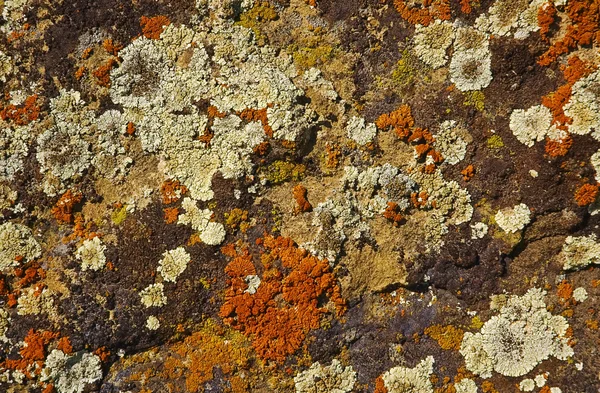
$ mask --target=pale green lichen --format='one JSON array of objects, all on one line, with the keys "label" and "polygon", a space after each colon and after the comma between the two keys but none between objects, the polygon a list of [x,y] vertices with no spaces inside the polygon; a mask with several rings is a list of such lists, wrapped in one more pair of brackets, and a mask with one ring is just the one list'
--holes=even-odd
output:
[{"label": "pale green lichen", "polygon": [[183,247],[179,247],[173,250],[168,250],[163,253],[163,258],[159,262],[159,266],[157,270],[165,281],[172,282],[176,282],[177,278],[186,268],[191,259],[190,255],[186,251]]},{"label": "pale green lichen", "polygon": [[21,263],[28,262],[40,256],[42,251],[41,247],[32,234],[31,229],[24,225],[18,224],[9,221],[0,225],[0,270],[2,271],[17,266]]},{"label": "pale green lichen", "polygon": [[77,250],[75,254],[76,258],[81,261],[81,267],[82,271],[91,270],[97,271],[103,268],[106,263],[106,257],[104,253],[106,246],[102,242],[99,237],[95,237],[92,239],[86,239]]},{"label": "pale green lichen", "polygon": [[152,315],[148,317],[146,323],[146,328],[153,331],[156,330],[158,330],[160,326],[160,322],[156,316]]},{"label": "pale green lichen", "polygon": [[495,216],[496,223],[504,232],[511,233],[515,233],[523,229],[530,221],[531,210],[526,205],[522,203],[511,208],[500,209]]},{"label": "pale green lichen", "polygon": [[160,307],[164,306],[167,302],[167,298],[164,294],[164,285],[161,283],[154,283],[156,284],[151,284],[140,292],[139,295],[140,295],[142,304],[147,308],[152,307]]},{"label": "pale green lichen", "polygon": [[438,20],[427,26],[415,25],[415,34],[414,38],[415,42],[414,50],[417,56],[425,63],[435,69],[440,67],[446,64],[448,58],[446,52],[452,43],[454,36],[454,30],[451,22]]},{"label": "pale green lichen", "polygon": [[468,131],[457,125],[456,121],[452,120],[447,120],[440,125],[440,129],[434,136],[435,140],[433,144],[434,148],[441,153],[444,158],[444,162],[453,165],[457,164],[465,158],[468,143],[472,141],[472,138]]},{"label": "pale green lichen", "polygon": [[353,116],[348,122],[346,129],[348,138],[354,140],[357,144],[362,145],[372,142],[377,133],[377,129],[374,123],[365,124],[364,118]]},{"label": "pale green lichen", "polygon": [[356,375],[351,366],[345,367],[335,358],[329,366],[323,366],[318,362],[313,363],[309,369],[302,372],[294,377],[295,387],[296,393],[348,393],[352,391],[357,379]]},{"label": "pale green lichen", "polygon": [[58,349],[54,349],[45,360],[40,379],[47,382],[52,382],[55,390],[59,393],[82,393],[88,387],[102,378],[101,360],[98,356],[87,352],[83,352],[69,355]]},{"label": "pale green lichen", "polygon": [[598,242],[596,235],[592,233],[592,234],[585,236],[568,236],[565,241],[560,256],[564,260],[563,269],[566,270],[575,270],[584,268],[592,264],[600,264],[600,242]]},{"label": "pale green lichen", "polygon": [[389,393],[433,393],[433,386],[429,376],[433,373],[434,358],[432,356],[428,356],[413,368],[401,367],[395,367],[384,373],[382,376],[385,386]]},{"label": "pale green lichen", "polygon": [[505,376],[517,377],[527,374],[543,361],[552,357],[563,360],[574,354],[573,349],[568,345],[567,330],[569,326],[565,318],[561,316],[556,316],[547,311],[544,299],[546,292],[540,289],[532,288],[523,296],[514,295],[507,298],[505,303],[499,308],[499,314],[492,317],[484,324],[479,333],[465,333],[461,346],[460,353],[464,356],[466,365],[469,371],[484,378],[490,378],[493,370]]},{"label": "pale green lichen", "polygon": [[217,222],[211,221],[213,213],[207,209],[200,210],[193,199],[185,197],[182,203],[183,210],[185,208],[185,213],[179,215],[178,220],[178,224],[189,224],[194,230],[198,231],[201,240],[208,245],[219,245],[224,241],[226,233],[223,224]]},{"label": "pale green lichen", "polygon": [[589,133],[593,130],[592,135],[595,139],[600,140],[600,106],[599,102],[600,80],[600,69],[576,82],[572,85],[572,94],[569,100],[563,108],[565,115],[573,120],[569,125],[569,132],[580,135],[584,135]]},{"label": "pale green lichen", "polygon": [[509,127],[517,139],[522,143],[529,147],[533,146],[535,142],[544,140],[545,136],[550,132],[552,124],[552,113],[548,108],[542,105],[535,105],[526,110],[520,109],[516,109],[511,113]]},{"label": "pale green lichen", "polygon": [[454,386],[456,393],[477,393],[478,389],[476,383],[471,379],[467,378],[463,378],[457,383]]}]

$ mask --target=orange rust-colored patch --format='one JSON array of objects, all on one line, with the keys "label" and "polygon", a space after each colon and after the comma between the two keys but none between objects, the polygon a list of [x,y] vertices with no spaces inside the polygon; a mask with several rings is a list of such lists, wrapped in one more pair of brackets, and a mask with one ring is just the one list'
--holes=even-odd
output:
[{"label": "orange rust-colored patch", "polygon": [[475,171],[473,165],[469,164],[466,168],[461,171],[462,177],[463,175],[463,180],[467,182],[474,176]]},{"label": "orange rust-colored patch", "polygon": [[[289,238],[267,235],[256,242],[264,249],[259,255],[264,267],[260,284],[253,295],[246,291],[248,286],[244,278],[255,271],[251,256],[247,249],[238,254],[226,268],[229,278],[224,303],[221,308],[220,315],[226,323],[250,338],[257,355],[264,360],[271,360],[281,363],[301,346],[308,332],[319,327],[322,315],[328,312],[327,307],[320,304],[326,297],[339,315],[345,312],[345,303],[341,296],[339,288],[326,260],[320,260],[299,247]],[[284,270],[278,268],[279,263]]]},{"label": "orange rust-colored patch", "polygon": [[27,344],[19,352],[22,358],[23,359],[29,362],[45,359],[45,346],[58,337],[59,333],[47,331],[37,332],[33,329],[30,329],[23,341]]},{"label": "orange rust-colored patch", "polygon": [[599,188],[597,184],[585,184],[578,189],[575,193],[574,197],[576,202],[579,206],[586,206],[594,202],[598,196]]},{"label": "orange rust-colored patch", "polygon": [[573,293],[573,289],[572,285],[565,280],[564,280],[560,282],[557,288],[557,296],[563,300],[566,301],[570,299],[572,297]]},{"label": "orange rust-colored patch", "polygon": [[161,192],[163,204],[171,204],[177,202],[181,197],[181,196],[187,192],[187,188],[183,185],[177,180],[167,180],[162,184],[161,188]]},{"label": "orange rust-colored patch", "polygon": [[342,156],[342,152],[338,144],[327,143],[325,147],[327,152],[326,165],[327,168],[336,168],[339,164],[340,160]]},{"label": "orange rust-colored patch", "polygon": [[444,326],[438,325],[434,325],[425,329],[424,333],[432,338],[437,341],[441,348],[445,350],[453,350],[457,351],[460,349],[461,345],[463,339],[464,331],[451,325]]},{"label": "orange rust-colored patch", "polygon": [[449,20],[451,16],[450,4],[449,0],[427,0],[422,3],[423,8],[413,5],[415,3],[402,0],[394,0],[394,5],[402,18],[414,25],[419,24],[427,26],[436,19]]},{"label": "orange rust-colored patch", "polygon": [[134,135],[136,128],[135,129],[135,124],[132,122],[128,122],[126,126],[126,133],[131,136]]},{"label": "orange rust-colored patch", "polygon": [[89,47],[84,50],[83,51],[81,55],[81,59],[85,60],[89,58],[90,57],[92,52],[93,52],[93,48],[91,47]]},{"label": "orange rust-colored patch", "polygon": [[119,51],[125,47],[121,44],[116,42],[111,38],[107,38],[109,39],[104,40],[102,44],[103,48],[110,54],[114,56],[117,56]]},{"label": "orange rust-colored patch", "polygon": [[260,121],[262,125],[263,129],[265,133],[268,137],[273,137],[273,131],[268,123],[267,112],[267,108],[259,109],[261,110],[247,108],[242,111],[237,113],[240,118],[247,122],[256,122]]},{"label": "orange rust-colored patch", "polygon": [[427,191],[423,191],[419,193],[413,192],[415,193],[411,193],[411,203],[412,203],[414,207],[419,208],[427,205],[428,197]]},{"label": "orange rust-colored patch", "polygon": [[164,215],[164,219],[167,224],[171,224],[176,222],[178,218],[179,210],[177,207],[168,207],[163,209]]},{"label": "orange rust-colored patch", "polygon": [[0,111],[0,118],[5,121],[12,121],[16,125],[26,125],[33,121],[37,120],[39,117],[41,109],[37,102],[38,96],[36,94],[26,98],[26,99],[22,105],[15,105],[11,104],[2,108]]},{"label": "orange rust-colored patch", "polygon": [[46,276],[46,271],[36,262],[32,262],[28,268],[23,271],[21,268],[23,275],[16,275],[22,278],[18,281],[17,285],[22,288],[26,287],[38,281]]},{"label": "orange rust-colored patch", "polygon": [[78,204],[82,199],[83,195],[79,192],[74,192],[71,190],[67,190],[59,199],[56,204],[52,209],[51,212],[57,221],[65,223],[70,223],[73,218],[72,214],[74,205]]},{"label": "orange rust-colored patch", "polygon": [[539,7],[537,17],[540,28],[540,36],[544,41],[549,42],[549,36],[550,26],[554,23],[557,12],[556,8],[553,3],[548,1],[543,4]]},{"label": "orange rust-colored patch", "polygon": [[394,202],[388,201],[387,206],[383,214],[384,217],[389,220],[392,221],[394,226],[398,226],[404,221],[404,217],[400,212],[400,208],[398,204]]},{"label": "orange rust-colored patch", "polygon": [[98,85],[105,87],[110,87],[110,72],[114,66],[118,64],[116,58],[110,58],[102,65],[96,69],[92,73],[96,79]]},{"label": "orange rust-colored patch", "polygon": [[253,152],[258,155],[261,156],[266,156],[269,151],[270,147],[270,143],[265,141],[259,144],[253,148]]},{"label": "orange rust-colored patch", "polygon": [[67,354],[72,354],[73,350],[71,343],[68,337],[62,337],[58,340],[57,345],[57,349],[58,349]]},{"label": "orange rust-colored patch", "polygon": [[82,67],[79,67],[77,71],[76,71],[74,75],[77,80],[79,80],[82,78],[86,71],[86,67],[84,66],[80,66]]},{"label": "orange rust-colored patch", "polygon": [[476,0],[460,0],[461,10],[464,14],[471,14],[473,5],[478,6],[480,1]]},{"label": "orange rust-colored patch", "polygon": [[385,386],[385,384],[383,379],[380,375],[375,381],[375,386],[374,393],[388,393],[388,389]]},{"label": "orange rust-colored patch", "polygon": [[570,21],[568,22],[566,32],[562,38],[556,40],[545,53],[540,56],[537,61],[541,66],[546,66],[554,62],[558,57],[575,49],[579,46],[588,46],[600,42],[600,31],[598,27],[600,24],[600,0],[574,0],[568,2],[565,7],[567,15]]},{"label": "orange rust-colored patch", "polygon": [[410,133],[410,129],[414,126],[414,119],[412,115],[410,107],[407,105],[401,105],[398,109],[387,114],[381,114],[375,123],[378,128],[382,130],[386,130],[392,128],[397,135],[402,139],[408,137]]},{"label": "orange rust-colored patch", "polygon": [[146,38],[153,39],[159,39],[165,27],[171,24],[170,20],[166,16],[162,15],[157,16],[148,18],[149,17],[143,16],[140,19],[140,25],[142,29],[142,33]]},{"label": "orange rust-colored patch", "polygon": [[111,353],[110,352],[106,346],[102,346],[102,347],[97,348],[93,353],[100,358],[100,360],[104,363],[107,361]]},{"label": "orange rust-colored patch", "polygon": [[548,156],[553,157],[565,156],[568,152],[572,146],[573,142],[572,136],[568,135],[564,138],[559,140],[555,140],[546,138],[545,151]]},{"label": "orange rust-colored patch", "polygon": [[296,202],[296,205],[294,209],[294,214],[298,214],[300,213],[312,211],[312,206],[308,200],[307,197],[308,190],[303,186],[299,184],[293,188],[293,196]]}]

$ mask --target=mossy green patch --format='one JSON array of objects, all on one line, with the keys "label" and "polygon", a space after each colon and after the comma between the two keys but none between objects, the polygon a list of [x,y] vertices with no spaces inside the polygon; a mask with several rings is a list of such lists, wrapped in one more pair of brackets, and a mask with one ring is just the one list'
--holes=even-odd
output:
[{"label": "mossy green patch", "polygon": [[271,21],[277,19],[278,15],[276,10],[267,2],[259,2],[249,10],[241,14],[239,20],[235,23],[237,24],[250,29],[254,32],[258,45],[264,45],[267,37],[260,31],[260,23]]},{"label": "mossy green patch", "polygon": [[333,57],[334,51],[333,46],[326,44],[318,44],[314,46],[300,47],[296,45],[292,45],[287,49],[292,53],[292,57],[296,66],[303,71],[325,63]]},{"label": "mossy green patch", "polygon": [[112,213],[111,218],[112,222],[116,225],[119,225],[126,219],[127,215],[127,210],[125,206],[124,206],[119,209],[116,210]]},{"label": "mossy green patch", "polygon": [[395,67],[392,72],[392,78],[394,82],[400,85],[405,85],[409,84],[413,82],[418,69],[418,61],[411,52],[410,50],[406,49],[402,52],[401,59],[397,63]]},{"label": "mossy green patch", "polygon": [[493,149],[499,149],[503,147],[504,147],[504,143],[502,139],[499,135],[492,135],[489,139],[488,137],[487,144],[488,148]]},{"label": "mossy green patch", "polygon": [[300,181],[304,176],[306,169],[304,165],[286,161],[274,161],[269,167],[264,168],[259,172],[259,176],[273,184],[280,184],[289,181]]},{"label": "mossy green patch", "polygon": [[484,103],[485,99],[485,96],[483,92],[479,91],[469,91],[464,93],[464,100],[463,104],[466,106],[470,106],[481,112],[486,108]]}]

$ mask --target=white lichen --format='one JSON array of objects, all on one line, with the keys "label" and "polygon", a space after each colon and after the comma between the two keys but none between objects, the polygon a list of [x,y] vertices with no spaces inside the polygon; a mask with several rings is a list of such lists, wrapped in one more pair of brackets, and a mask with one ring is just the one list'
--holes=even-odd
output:
[{"label": "white lichen", "polygon": [[578,302],[582,302],[586,300],[588,298],[588,294],[586,289],[582,287],[577,287],[573,292],[573,299]]},{"label": "white lichen", "polygon": [[597,182],[600,182],[600,150],[599,150],[590,157],[590,162],[595,171],[595,178]]},{"label": "white lichen", "polygon": [[511,208],[500,209],[495,216],[496,223],[504,232],[513,233],[520,231],[530,222],[531,210],[524,204],[522,203]]},{"label": "white lichen", "polygon": [[550,132],[552,123],[552,113],[546,106],[540,105],[535,105],[526,110],[520,109],[516,109],[511,113],[509,126],[512,132],[519,141],[529,147],[533,146],[535,142],[544,140],[545,136]]},{"label": "white lichen", "polygon": [[471,229],[471,239],[480,239],[484,237],[488,232],[488,225],[482,222],[478,222],[470,225]]},{"label": "white lichen", "polygon": [[146,328],[153,331],[159,329],[160,325],[160,322],[156,316],[152,315],[148,317],[146,323]]},{"label": "white lichen", "polygon": [[103,375],[101,367],[101,360],[97,355],[86,352],[69,355],[58,349],[54,349],[47,357],[44,363],[44,367],[41,372],[41,380],[47,382],[52,382],[57,393],[82,393],[90,385],[100,380]]},{"label": "white lichen", "polygon": [[477,386],[475,382],[471,379],[467,378],[462,378],[457,384],[456,382],[454,386],[456,393],[477,393]]},{"label": "white lichen", "polygon": [[28,262],[40,256],[42,250],[39,244],[32,235],[32,231],[26,226],[8,221],[0,225],[0,272],[9,268],[18,266],[22,263]]},{"label": "white lichen", "polygon": [[365,119],[360,117],[353,116],[348,122],[346,129],[348,138],[354,140],[357,144],[362,145],[372,142],[377,133],[377,129],[374,123],[365,124]]},{"label": "white lichen", "polygon": [[532,379],[523,379],[519,384],[519,389],[524,392],[530,392],[534,390],[535,388],[535,381]]},{"label": "white lichen", "polygon": [[600,71],[596,70],[595,72],[575,82],[572,87],[572,94],[569,100],[563,107],[565,115],[573,120],[569,125],[569,132],[580,135],[584,135],[593,131],[592,136],[600,141],[600,106],[599,102],[600,92]]},{"label": "white lichen", "polygon": [[416,24],[414,39],[415,43],[414,50],[418,57],[425,63],[435,69],[445,65],[448,59],[446,52],[452,43],[454,36],[453,24],[447,21],[442,21],[438,19],[433,23],[426,26]]},{"label": "white lichen", "polygon": [[294,377],[295,389],[296,393],[347,393],[351,392],[356,382],[356,373],[351,366],[345,367],[335,358],[329,366],[323,366],[318,362],[313,363],[309,369],[302,372]]},{"label": "white lichen", "polygon": [[200,239],[205,243],[209,245],[219,245],[224,241],[226,233],[223,224],[217,222],[211,221],[213,212],[207,209],[202,210],[198,208],[196,203],[193,199],[185,197],[182,203],[182,206],[186,212],[178,216],[178,224],[188,224],[195,230],[199,232]]},{"label": "white lichen", "polygon": [[398,366],[391,369],[383,374],[382,377],[385,386],[389,393],[433,393],[433,386],[429,376],[433,373],[434,358],[432,356],[428,356],[413,368],[402,367]]},{"label": "white lichen", "polygon": [[151,284],[143,290],[139,292],[141,299],[142,304],[147,308],[152,307],[162,307],[167,303],[167,299],[164,293],[164,285],[161,283],[154,283],[156,284]]},{"label": "white lichen", "polygon": [[173,250],[168,250],[163,253],[163,258],[159,262],[159,266],[157,270],[165,281],[172,282],[176,282],[177,278],[186,268],[188,263],[191,259],[190,255],[186,251],[183,247],[179,247]]},{"label": "white lichen", "polygon": [[532,288],[523,296],[514,295],[507,298],[505,304],[499,309],[499,314],[492,317],[484,324],[479,333],[465,333],[461,346],[460,353],[464,356],[466,365],[471,372],[484,378],[490,378],[493,370],[505,376],[517,377],[527,374],[543,361],[552,357],[563,360],[574,354],[573,350],[568,344],[566,334],[569,326],[565,317],[553,315],[547,311],[544,299],[546,292],[537,288]]},{"label": "white lichen", "polygon": [[17,300],[17,315],[37,315],[42,313],[51,314],[55,312],[53,296],[53,291],[47,288],[42,289],[36,286],[30,287],[24,290]]},{"label": "white lichen", "polygon": [[560,255],[564,261],[563,268],[565,270],[575,270],[584,268],[592,264],[600,264],[600,245],[595,234],[591,234],[587,236],[567,236]]},{"label": "white lichen", "polygon": [[103,268],[106,263],[106,257],[104,253],[106,246],[102,242],[99,237],[95,237],[92,239],[86,239],[78,249],[75,254],[76,258],[81,261],[81,271],[92,270],[97,271]]},{"label": "white lichen", "polygon": [[444,161],[449,164],[454,165],[463,160],[466,154],[468,141],[472,139],[469,133],[461,127],[457,126],[456,120],[446,120],[440,126],[440,130],[434,136],[435,140],[432,146],[443,155]]}]

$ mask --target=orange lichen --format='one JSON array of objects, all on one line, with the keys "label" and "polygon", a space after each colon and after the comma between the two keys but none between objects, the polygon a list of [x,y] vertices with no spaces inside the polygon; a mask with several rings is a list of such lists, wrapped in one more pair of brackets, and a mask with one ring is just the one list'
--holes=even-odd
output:
[{"label": "orange lichen", "polygon": [[470,14],[472,11],[472,6],[474,5],[479,5],[479,4],[478,0],[460,0],[461,10],[464,14]]},{"label": "orange lichen", "polygon": [[547,42],[549,41],[548,34],[550,30],[550,26],[554,23],[557,11],[556,8],[552,2],[546,2],[539,7],[537,16],[538,22],[540,29],[540,35],[543,40]]},{"label": "orange lichen", "polygon": [[76,71],[74,75],[77,80],[79,80],[82,78],[86,71],[86,67],[84,66],[80,66],[82,67],[79,67],[77,71]]},{"label": "orange lichen", "polygon": [[325,146],[327,154],[326,162],[325,164],[327,168],[336,168],[339,164],[340,159],[342,155],[342,152],[339,146],[340,145],[328,143]]},{"label": "orange lichen", "polygon": [[410,107],[407,105],[401,105],[398,109],[387,114],[381,114],[375,123],[378,128],[382,130],[386,130],[392,127],[394,131],[401,139],[408,137],[410,133],[410,129],[414,126],[414,119],[412,115]]},{"label": "orange lichen", "polygon": [[89,47],[84,50],[83,51],[81,55],[81,59],[85,60],[89,58],[90,57],[93,50],[93,48],[91,47]]},{"label": "orange lichen", "polygon": [[219,111],[216,106],[210,105],[207,109],[207,116],[212,119],[217,118],[223,118],[227,115],[225,113],[219,112]]},{"label": "orange lichen", "polygon": [[574,197],[576,202],[579,206],[586,206],[594,202],[598,196],[599,188],[597,184],[585,184],[578,189],[575,193]]},{"label": "orange lichen", "polygon": [[166,180],[161,186],[161,190],[162,200],[163,204],[171,204],[177,202],[181,197],[181,196],[187,192],[187,188],[183,185],[177,180]]},{"label": "orange lichen", "polygon": [[579,46],[588,46],[600,41],[600,30],[598,27],[600,24],[600,0],[576,0],[567,2],[565,7],[567,15],[571,22],[566,27],[566,32],[562,38],[556,40],[545,53],[538,58],[538,63],[543,66],[547,66],[553,62],[561,55],[569,52],[575,49]]},{"label": "orange lichen", "polygon": [[142,29],[142,33],[146,38],[153,39],[159,39],[165,27],[171,24],[170,20],[166,16],[158,15],[158,16],[147,18],[149,17],[143,16],[140,19],[140,25]]},{"label": "orange lichen", "polygon": [[451,325],[444,326],[438,325],[434,325],[425,329],[424,333],[432,338],[437,341],[441,348],[445,350],[453,350],[457,351],[460,349],[461,345],[463,339],[464,331]]},{"label": "orange lichen", "polygon": [[571,147],[572,147],[573,141],[572,137],[570,135],[566,135],[563,139],[557,140],[546,138],[545,151],[550,157],[557,157],[566,155]]},{"label": "orange lichen", "polygon": [[422,2],[423,8],[419,8],[413,5],[415,3],[408,2],[404,0],[394,0],[394,5],[402,18],[414,25],[419,24],[427,26],[436,19],[449,20],[451,16],[450,4],[449,0],[426,0]]},{"label": "orange lichen", "polygon": [[423,191],[419,193],[413,192],[415,193],[411,193],[411,202],[413,206],[419,208],[427,205],[428,197],[428,196],[427,192]]},{"label": "orange lichen", "polygon": [[163,209],[164,215],[164,219],[167,224],[171,224],[177,221],[178,218],[179,210],[177,207],[168,207]]},{"label": "orange lichen", "polygon": [[473,165],[469,164],[466,168],[461,171],[462,177],[463,175],[463,180],[467,182],[474,176],[475,171]]},{"label": "orange lichen", "polygon": [[404,219],[403,215],[401,214],[400,213],[400,208],[398,204],[397,203],[388,201],[387,206],[383,214],[384,217],[389,220],[392,221],[394,226],[399,226],[399,225]]},{"label": "orange lichen", "polygon": [[[340,290],[326,260],[321,260],[298,247],[290,238],[267,236],[257,240],[257,244],[262,246],[260,257],[264,269],[260,284],[253,294],[249,293],[245,277],[255,271],[250,253],[246,248],[232,260],[225,270],[229,277],[224,303],[221,308],[220,315],[225,323],[240,331],[252,340],[252,344],[259,357],[264,360],[273,360],[281,363],[301,346],[308,332],[319,327],[322,315],[328,312],[326,305],[319,304],[327,298],[339,315],[345,311],[345,303],[340,294]],[[280,264],[282,270],[276,266]]]},{"label": "orange lichen", "polygon": [[96,79],[98,85],[105,87],[110,87],[110,72],[114,66],[118,64],[116,58],[110,58],[102,65],[96,69],[92,73]]},{"label": "orange lichen", "polygon": [[45,360],[45,346],[58,337],[60,333],[56,333],[48,331],[37,332],[31,328],[24,339],[25,345],[19,352],[22,358],[27,361],[32,362],[38,360]]},{"label": "orange lichen", "polygon": [[72,354],[73,350],[71,343],[68,337],[62,337],[58,340],[57,345],[57,349],[58,349],[67,354]]},{"label": "orange lichen", "polygon": [[134,135],[135,131],[135,126],[133,122],[128,122],[126,126],[126,133],[131,136],[132,135]]},{"label": "orange lichen", "polygon": [[565,301],[571,299],[574,289],[573,291],[573,286],[565,280],[562,280],[557,287],[557,296],[561,299]]},{"label": "orange lichen", "polygon": [[266,156],[269,151],[270,147],[270,143],[265,141],[266,142],[262,142],[253,148],[253,152],[258,155],[261,156]]},{"label": "orange lichen", "polygon": [[375,386],[374,393],[388,393],[388,389],[385,386],[385,384],[383,379],[380,375],[375,381]]},{"label": "orange lichen", "polygon": [[261,122],[263,129],[265,133],[268,137],[273,137],[273,131],[268,123],[267,112],[267,108],[259,109],[261,110],[247,108],[242,111],[237,113],[240,118],[247,122]]},{"label": "orange lichen", "polygon": [[112,38],[107,38],[109,39],[104,40],[102,44],[103,48],[110,54],[114,56],[117,56],[118,52],[124,47],[123,45],[119,43],[115,43]]},{"label": "orange lichen", "polygon": [[96,356],[98,356],[100,360],[104,363],[107,361],[110,355],[110,352],[106,346],[102,346],[98,348],[93,352]]},{"label": "orange lichen", "polygon": [[[483,381],[481,386],[484,393],[499,393],[498,390],[496,390],[493,383],[489,381]],[[550,393],[548,388],[548,392],[546,393]]]},{"label": "orange lichen", "polygon": [[15,275],[21,279],[17,283],[18,286],[22,288],[26,287],[46,277],[46,271],[36,262],[32,262],[30,266],[25,269],[15,269]]},{"label": "orange lichen", "polygon": [[71,223],[73,218],[72,214],[74,205],[75,205],[81,202],[83,195],[79,192],[74,192],[68,189],[59,199],[56,204],[51,210],[52,215],[54,216],[57,221],[65,223]]},{"label": "orange lichen", "polygon": [[0,110],[0,118],[5,121],[11,120],[16,125],[26,125],[33,121],[37,120],[39,117],[41,109],[37,102],[38,97],[37,94],[26,98],[22,105],[15,105],[11,104],[5,107]]},{"label": "orange lichen", "polygon": [[296,202],[296,206],[294,208],[294,214],[299,214],[304,212],[308,212],[312,211],[312,206],[308,200],[307,197],[308,190],[303,186],[299,184],[293,188],[293,196]]}]

